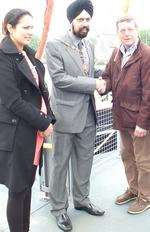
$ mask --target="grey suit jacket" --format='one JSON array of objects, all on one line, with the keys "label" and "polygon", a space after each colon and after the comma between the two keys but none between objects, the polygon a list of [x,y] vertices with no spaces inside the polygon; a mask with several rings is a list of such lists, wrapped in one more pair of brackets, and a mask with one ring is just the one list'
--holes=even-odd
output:
[{"label": "grey suit jacket", "polygon": [[94,52],[93,48],[89,43],[88,47],[88,51],[90,60],[91,70],[92,76],[86,77],[82,69],[82,65],[78,50],[75,48],[73,43],[68,33],[63,37],[54,40],[47,43],[46,50],[46,56],[48,69],[52,80],[51,106],[56,118],[55,130],[60,132],[69,133],[80,133],[83,129],[85,125],[86,121],[90,95],[93,95],[96,85],[96,81],[94,78]]}]

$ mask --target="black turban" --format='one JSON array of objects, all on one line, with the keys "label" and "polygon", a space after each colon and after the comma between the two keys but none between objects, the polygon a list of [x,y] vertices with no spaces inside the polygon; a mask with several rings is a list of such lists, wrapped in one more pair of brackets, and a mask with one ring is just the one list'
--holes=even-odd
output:
[{"label": "black turban", "polygon": [[67,17],[70,22],[70,24],[73,20],[74,19],[84,10],[88,12],[91,17],[93,16],[93,5],[91,1],[89,0],[77,0],[75,1],[71,4],[68,6],[67,11]]}]

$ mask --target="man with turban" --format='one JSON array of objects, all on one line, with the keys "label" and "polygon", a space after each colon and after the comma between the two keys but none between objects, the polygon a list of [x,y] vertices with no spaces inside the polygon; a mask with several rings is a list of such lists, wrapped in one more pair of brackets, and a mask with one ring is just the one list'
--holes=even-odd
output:
[{"label": "man with turban", "polygon": [[72,230],[72,225],[69,217],[67,213],[68,203],[68,199],[66,185],[67,172],[70,158],[71,158],[72,186],[74,208],[77,210],[83,210],[92,215],[100,216],[104,214],[104,211],[92,204],[89,198],[89,191],[90,177],[94,151],[94,145],[96,130],[96,118],[93,94],[96,89],[102,93],[105,87],[104,85],[105,81],[97,79],[95,79],[94,62],[94,54],[93,47],[85,38],[89,31],[89,26],[93,13],[93,6],[91,1],[87,0],[75,0],[67,9],[67,17],[70,23],[71,27],[70,31],[64,36],[48,42],[46,49],[47,66],[52,80],[52,88],[51,99],[52,109],[56,118],[56,122],[54,130],[53,138],[52,171],[50,185],[50,195],[52,208],[51,212],[56,217],[57,225],[64,231],[68,231]]},{"label": "man with turban", "polygon": [[69,7],[67,9],[67,17],[70,23],[72,23],[72,22],[84,9],[91,17],[92,19],[93,13],[93,5],[91,1],[87,0],[76,0],[76,1],[69,5]]}]

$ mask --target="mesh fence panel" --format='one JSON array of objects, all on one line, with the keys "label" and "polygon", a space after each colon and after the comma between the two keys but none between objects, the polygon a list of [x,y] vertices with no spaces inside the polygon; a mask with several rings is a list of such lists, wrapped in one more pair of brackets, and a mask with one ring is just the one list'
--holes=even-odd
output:
[{"label": "mesh fence panel", "polygon": [[112,125],[112,110],[111,108],[107,108],[105,109],[101,109],[97,111],[97,121],[98,119],[97,127],[97,131],[95,143],[95,155],[97,155],[101,153],[111,152],[112,151],[117,150],[118,146],[117,133],[117,131],[113,130]]}]

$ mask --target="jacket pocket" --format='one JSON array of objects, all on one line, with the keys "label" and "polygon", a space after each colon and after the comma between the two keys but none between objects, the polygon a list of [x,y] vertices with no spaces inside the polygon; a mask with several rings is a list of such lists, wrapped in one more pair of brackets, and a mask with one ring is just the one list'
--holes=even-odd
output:
[{"label": "jacket pocket", "polygon": [[140,107],[139,105],[125,102],[121,102],[120,105],[122,107],[130,111],[133,111],[138,112]]},{"label": "jacket pocket", "polygon": [[77,103],[75,101],[71,101],[67,100],[69,101],[57,99],[56,102],[57,105],[62,105],[69,106],[73,106]]},{"label": "jacket pocket", "polygon": [[7,118],[0,117],[0,132],[1,130],[0,135],[0,150],[7,151],[11,151],[13,150],[13,146],[15,138],[15,134],[17,123],[17,119],[15,118],[9,118],[5,117]]},{"label": "jacket pocket", "polygon": [[137,117],[138,117],[139,109],[140,108],[139,105],[123,102],[121,103],[120,104],[120,110],[122,111],[120,111],[122,118],[123,123],[125,127],[135,126],[136,125]]}]

